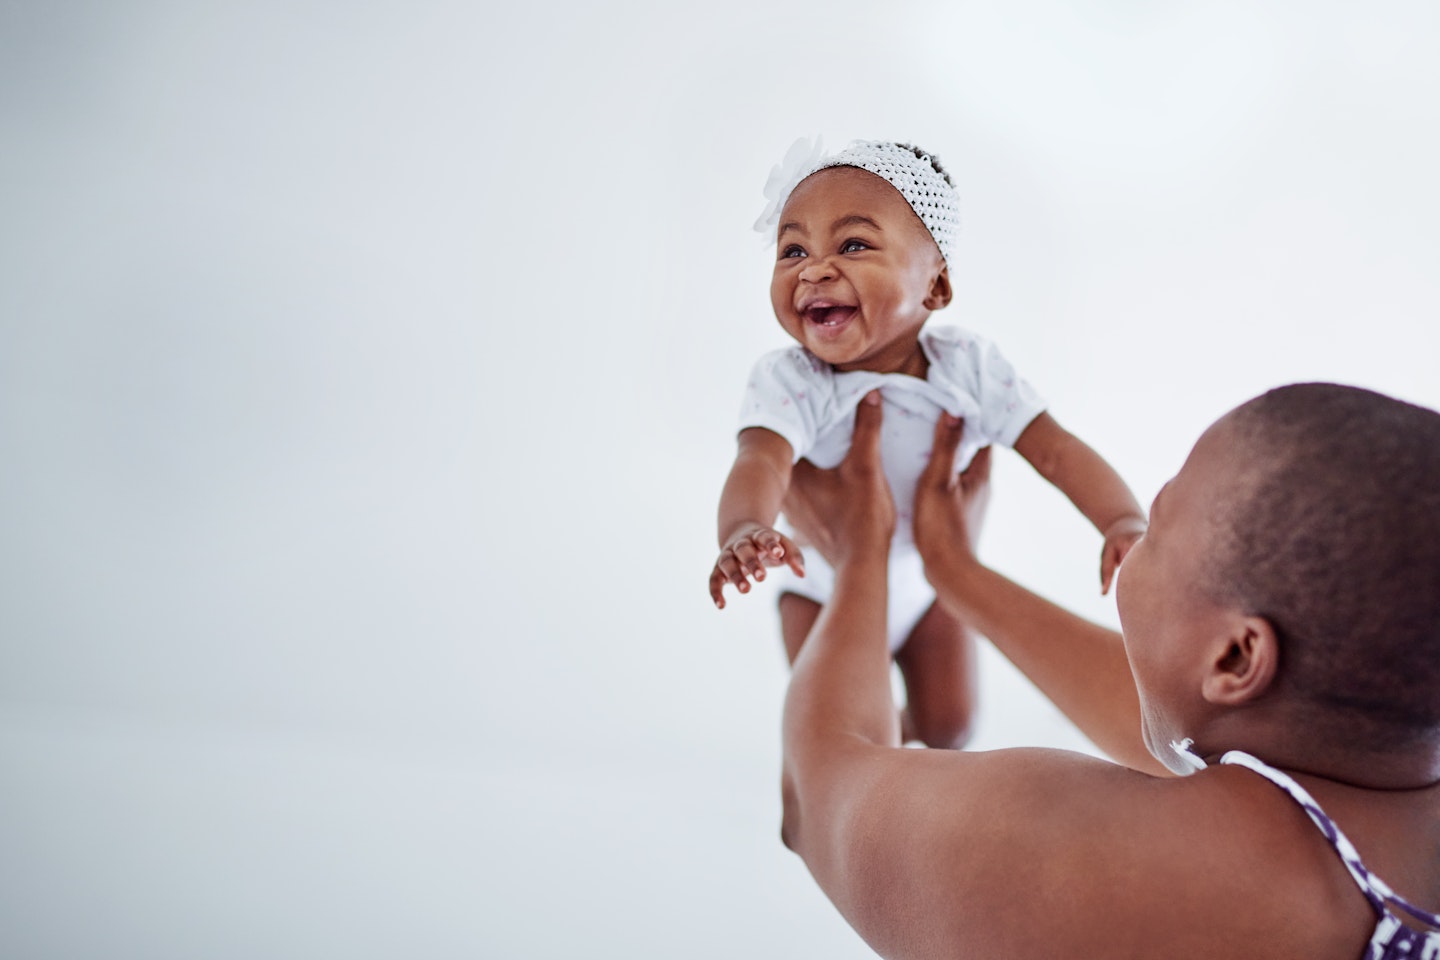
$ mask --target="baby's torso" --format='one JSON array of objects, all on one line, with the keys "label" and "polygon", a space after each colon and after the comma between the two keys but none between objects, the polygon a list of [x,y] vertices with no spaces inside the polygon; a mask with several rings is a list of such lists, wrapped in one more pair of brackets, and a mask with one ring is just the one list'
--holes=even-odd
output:
[{"label": "baby's torso", "polygon": [[955,327],[923,330],[919,341],[929,363],[926,378],[861,370],[840,373],[798,347],[765,355],[752,373],[741,415],[741,427],[760,426],[777,431],[790,442],[797,458],[802,457],[823,468],[837,467],[850,448],[856,408],[868,391],[880,390],[884,422],[881,444],[884,469],[897,509],[896,542],[900,545],[914,540],[911,522],[915,487],[930,458],[935,428],[942,411],[965,419],[965,427],[953,470],[962,470],[982,446],[994,443],[1011,446],[1025,426],[1044,408],[1044,402],[988,341]]},{"label": "baby's torso", "polygon": [[[943,411],[973,421],[979,413],[975,398],[944,389],[933,382],[901,374],[878,374],[865,371],[834,373],[836,393],[848,401],[838,405],[834,416],[819,432],[805,458],[823,469],[838,466],[850,449],[858,400],[871,390],[879,389],[882,399],[883,423],[881,449],[884,471],[896,505],[897,519],[895,539],[902,544],[913,540],[912,518],[915,488],[929,461],[935,428]],[[961,471],[988,440],[979,430],[966,428],[952,469]]]}]

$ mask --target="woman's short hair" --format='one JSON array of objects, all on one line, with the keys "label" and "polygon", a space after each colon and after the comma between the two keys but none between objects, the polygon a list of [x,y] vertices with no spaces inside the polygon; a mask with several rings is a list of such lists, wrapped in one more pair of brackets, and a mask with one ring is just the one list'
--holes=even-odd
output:
[{"label": "woman's short hair", "polygon": [[1278,682],[1334,721],[1330,735],[1343,736],[1355,746],[1395,747],[1433,733],[1440,724],[1440,413],[1364,389],[1311,382],[1275,389],[1241,406],[1230,417],[1240,441],[1234,453],[1240,484],[1227,517],[1218,518],[1217,554],[1209,587],[1216,597],[1269,620],[1281,640]]}]

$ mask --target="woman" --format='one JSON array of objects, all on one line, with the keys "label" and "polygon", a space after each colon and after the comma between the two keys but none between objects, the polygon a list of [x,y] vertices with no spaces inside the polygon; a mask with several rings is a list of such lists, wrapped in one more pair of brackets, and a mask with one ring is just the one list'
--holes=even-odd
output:
[{"label": "woman", "polygon": [[[1202,436],[1180,472],[1155,499],[1150,529],[1123,566],[1117,594],[1124,638],[1065,613],[978,564],[967,545],[964,507],[984,481],[984,459],[955,485],[945,477],[961,428],[953,419],[938,424],[933,460],[916,493],[914,535],[941,602],[983,632],[1120,765],[1055,750],[1013,750],[978,754],[899,749],[885,643],[885,553],[895,518],[879,464],[880,409],[874,398],[860,407],[851,454],[836,471],[801,470],[786,510],[836,570],[836,591],[796,660],[784,713],[784,836],[846,919],[886,957],[1355,957],[1440,956],[1440,934],[1424,933],[1440,903],[1440,461],[1440,414],[1354,388],[1306,384],[1274,391],[1224,416]],[[1421,909],[1413,916],[1373,877],[1384,877]]]}]

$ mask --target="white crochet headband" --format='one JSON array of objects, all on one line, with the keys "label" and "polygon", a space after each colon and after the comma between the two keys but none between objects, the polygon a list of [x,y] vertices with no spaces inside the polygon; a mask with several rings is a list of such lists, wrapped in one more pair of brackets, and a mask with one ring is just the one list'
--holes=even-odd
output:
[{"label": "white crochet headband", "polygon": [[866,170],[884,179],[899,191],[931,234],[947,264],[959,229],[959,199],[956,190],[933,166],[929,155],[917,156],[916,151],[895,143],[879,141],[856,141],[840,152],[826,157],[818,137],[813,144],[802,138],[792,144],[783,161],[773,168],[764,189],[769,204],[755,224],[756,231],[773,235],[785,202],[798,184],[813,173],[833,166],[851,166]]}]

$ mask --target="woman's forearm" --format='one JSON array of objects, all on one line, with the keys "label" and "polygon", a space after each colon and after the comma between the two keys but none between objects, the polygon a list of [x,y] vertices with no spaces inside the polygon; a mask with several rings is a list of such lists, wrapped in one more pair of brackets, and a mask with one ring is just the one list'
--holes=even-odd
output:
[{"label": "woman's forearm", "polygon": [[784,705],[782,784],[783,811],[782,837],[787,846],[799,853],[818,877],[828,869],[840,848],[836,830],[847,821],[844,808],[856,762],[876,747],[898,747],[900,731],[890,689],[890,658],[886,639],[887,565],[884,551],[866,561],[837,565],[834,593],[816,621],[795,662]]},{"label": "woman's forearm", "polygon": [[894,505],[881,468],[879,443],[882,415],[878,390],[870,392],[857,407],[851,449],[836,471],[798,470],[800,516],[819,524],[832,551],[826,555],[835,569],[834,589],[795,660],[784,707],[782,792],[784,800],[782,835],[789,846],[800,853],[817,878],[828,874],[849,844],[844,840],[853,802],[856,772],[873,766],[866,761],[899,745],[898,719],[890,695],[890,655],[887,643],[888,554],[895,521]]},{"label": "woman's forearm", "polygon": [[822,751],[835,744],[858,741],[887,746],[899,746],[898,723],[890,686],[890,654],[886,643],[887,571],[886,554],[877,550],[874,555],[837,566],[833,596],[824,606],[796,660],[785,703],[784,738],[787,754]]},{"label": "woman's forearm", "polygon": [[1120,635],[1067,611],[980,564],[968,551],[954,550],[926,557],[926,572],[942,604],[980,632],[1027,677],[1101,750],[1118,762],[1144,772],[1164,774],[1164,767],[1151,756],[1143,741],[1138,695]]}]

